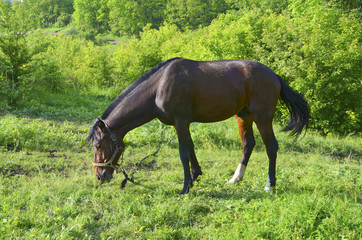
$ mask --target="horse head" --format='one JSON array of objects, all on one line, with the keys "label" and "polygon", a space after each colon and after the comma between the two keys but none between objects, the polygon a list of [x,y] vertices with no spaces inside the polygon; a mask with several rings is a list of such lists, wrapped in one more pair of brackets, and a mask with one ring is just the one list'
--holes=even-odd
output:
[{"label": "horse head", "polygon": [[94,146],[94,162],[93,162],[95,174],[98,180],[102,184],[105,180],[108,182],[112,179],[114,170],[120,166],[117,163],[120,157],[124,151],[124,142],[117,138],[117,137],[107,125],[104,121],[96,117],[94,125],[90,128],[89,135],[87,139],[88,142],[92,142]]}]

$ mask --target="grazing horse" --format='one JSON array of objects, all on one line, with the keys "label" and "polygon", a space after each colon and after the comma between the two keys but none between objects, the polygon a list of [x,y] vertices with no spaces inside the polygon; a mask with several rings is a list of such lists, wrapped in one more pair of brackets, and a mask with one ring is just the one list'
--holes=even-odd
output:
[{"label": "grazing horse", "polygon": [[229,182],[233,184],[242,179],[255,143],[252,127],[254,121],[255,122],[265,145],[269,161],[269,171],[265,190],[270,191],[276,184],[275,172],[278,143],[274,135],[272,122],[279,96],[287,107],[291,117],[284,130],[291,130],[293,135],[300,134],[304,127],[308,127],[309,111],[307,103],[302,96],[290,88],[283,79],[266,66],[256,61],[246,60],[196,61],[179,58],[174,58],[163,62],[153,68],[133,83],[113,101],[103,114],[101,119],[95,117],[95,124],[91,127],[87,140],[93,142],[94,148],[94,171],[99,182],[110,181],[114,170],[121,155],[124,151],[124,136],[130,131],[156,118],[165,124],[174,126],[177,132],[179,147],[179,152],[184,171],[184,184],[181,194],[187,194],[193,183],[202,172],[194,151],[194,146],[189,129],[190,123],[195,122],[207,123],[226,120],[235,114],[242,142],[243,154],[240,162],[233,176]]}]

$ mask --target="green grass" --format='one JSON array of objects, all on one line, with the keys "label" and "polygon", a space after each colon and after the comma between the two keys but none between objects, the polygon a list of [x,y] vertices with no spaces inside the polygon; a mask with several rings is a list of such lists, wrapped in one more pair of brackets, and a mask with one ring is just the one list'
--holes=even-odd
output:
[{"label": "green grass", "polygon": [[256,133],[257,145],[252,155],[243,182],[235,185],[226,184],[233,174],[242,154],[235,119],[213,124],[193,124],[191,128],[198,158],[204,174],[187,196],[179,197],[183,181],[183,172],[178,153],[176,132],[172,127],[164,127],[156,120],[129,133],[126,137],[125,167],[131,171],[139,160],[156,149],[163,133],[161,149],[157,156],[146,159],[141,169],[135,176],[135,184],[129,182],[124,190],[120,188],[123,177],[120,173],[109,183],[101,185],[97,183],[92,168],[92,147],[84,142],[94,116],[99,116],[112,99],[107,96],[72,94],[69,98],[61,93],[53,95],[42,92],[42,96],[32,101],[26,99],[15,108],[6,110],[6,114],[0,117],[0,239],[240,239],[361,239],[362,223],[361,140],[359,136],[338,137],[333,135],[324,137],[312,132],[296,143],[276,125],[276,133],[280,147],[277,163],[277,187],[272,195],[263,191],[266,182],[268,162],[260,136]]},{"label": "green grass", "polygon": [[[116,238],[161,239],[228,239],[237,238],[256,239],[336,238],[359,239],[361,230],[361,166],[356,164],[344,164],[316,154],[284,153],[279,154],[277,175],[279,184],[273,195],[263,192],[267,172],[266,155],[262,152],[254,153],[243,183],[232,186],[225,184],[235,169],[240,152],[223,150],[215,152],[204,150],[197,151],[204,174],[188,195],[181,198],[177,196],[182,187],[183,175],[177,149],[164,146],[158,156],[147,160],[142,170],[136,174],[136,184],[128,183],[125,189],[120,188],[123,176],[118,174],[112,182],[100,186],[96,181],[91,166],[91,153],[56,152],[51,154],[42,152],[24,152],[0,153],[2,160],[0,167],[1,176],[0,235],[4,238],[15,238],[23,236],[27,239],[50,237],[56,239],[85,238],[106,239],[110,237]],[[126,157],[126,166],[146,155],[144,148],[130,148]]]}]

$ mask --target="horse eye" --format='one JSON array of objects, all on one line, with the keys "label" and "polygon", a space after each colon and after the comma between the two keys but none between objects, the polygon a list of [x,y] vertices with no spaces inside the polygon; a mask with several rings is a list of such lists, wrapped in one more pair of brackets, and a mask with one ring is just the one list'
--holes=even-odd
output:
[{"label": "horse eye", "polygon": [[95,146],[97,150],[100,150],[101,149],[101,145],[100,144],[96,144]]}]

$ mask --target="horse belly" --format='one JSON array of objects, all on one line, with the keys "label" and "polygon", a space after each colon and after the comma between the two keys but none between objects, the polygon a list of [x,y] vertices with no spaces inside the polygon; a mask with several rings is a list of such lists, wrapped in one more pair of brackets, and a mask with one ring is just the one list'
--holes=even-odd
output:
[{"label": "horse belly", "polygon": [[245,106],[247,102],[244,89],[240,85],[236,87],[232,84],[223,83],[219,84],[210,84],[210,81],[207,86],[203,85],[202,87],[196,88],[197,90],[193,97],[193,120],[199,122],[212,122],[221,121],[229,118],[239,112]]}]

